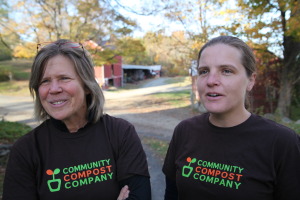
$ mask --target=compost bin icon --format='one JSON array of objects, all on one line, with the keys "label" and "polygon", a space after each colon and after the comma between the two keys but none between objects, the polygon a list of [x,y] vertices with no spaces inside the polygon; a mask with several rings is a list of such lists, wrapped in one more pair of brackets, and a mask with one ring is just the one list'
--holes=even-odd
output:
[{"label": "compost bin icon", "polygon": [[52,180],[49,180],[47,181],[48,187],[50,191],[51,192],[55,192],[60,190],[61,186],[61,179],[55,179],[55,175],[59,174],[60,173],[60,169],[56,168],[53,172],[51,169],[49,169],[46,171],[47,175],[51,175],[50,176],[52,175]]},{"label": "compost bin icon", "polygon": [[182,172],[182,176],[187,177],[189,177],[192,172],[194,168],[190,166],[191,164],[196,162],[196,158],[191,159],[189,156],[187,159],[186,159],[189,164],[184,166],[183,167]]}]

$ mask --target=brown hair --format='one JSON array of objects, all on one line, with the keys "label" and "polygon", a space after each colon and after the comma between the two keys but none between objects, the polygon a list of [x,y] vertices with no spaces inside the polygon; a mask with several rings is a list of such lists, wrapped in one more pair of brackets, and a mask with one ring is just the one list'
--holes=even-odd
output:
[{"label": "brown hair", "polygon": [[198,55],[197,64],[198,68],[199,66],[199,61],[202,53],[205,48],[218,44],[225,44],[236,48],[241,51],[242,57],[241,62],[243,66],[244,66],[248,77],[249,77],[254,73],[256,72],[256,60],[252,50],[247,44],[240,39],[236,37],[230,36],[220,36],[215,38],[214,38],[207,42],[201,49]]},{"label": "brown hair", "polygon": [[[45,68],[46,64],[50,58],[58,55],[62,55],[68,58],[74,63],[75,69],[83,83],[85,88],[89,91],[89,93],[86,98],[87,100],[88,114],[87,119],[92,122],[96,122],[103,114],[104,100],[104,96],[102,91],[100,87],[95,78],[94,65],[92,61],[88,52],[83,47],[80,43],[74,43],[68,40],[64,39],[60,39],[56,41],[51,43],[50,43],[44,47],[40,49],[40,50],[35,57],[31,70],[31,75],[29,83],[29,89],[31,94],[35,100],[35,104],[34,113],[37,120],[46,120],[49,116],[43,107],[40,100],[38,91],[41,79],[43,75]],[[72,47],[73,44],[78,46],[76,48]]]},{"label": "brown hair", "polygon": [[[228,45],[237,49],[240,50],[242,56],[241,58],[241,62],[244,67],[246,71],[247,76],[249,77],[254,73],[256,72],[256,61],[255,56],[251,48],[244,42],[240,39],[236,37],[230,36],[220,36],[215,38],[214,38],[209,41],[203,46],[199,52],[197,62],[197,68],[199,67],[199,63],[202,53],[203,52],[205,48],[218,44],[223,44]],[[251,104],[249,96],[251,95],[247,91],[245,101],[245,107],[250,109],[251,105]]]}]

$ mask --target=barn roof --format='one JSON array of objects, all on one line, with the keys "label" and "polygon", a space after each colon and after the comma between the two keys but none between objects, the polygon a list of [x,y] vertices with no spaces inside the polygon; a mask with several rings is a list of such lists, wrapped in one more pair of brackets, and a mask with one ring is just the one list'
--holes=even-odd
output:
[{"label": "barn roof", "polygon": [[154,70],[161,70],[161,65],[153,65],[149,66],[139,65],[132,65],[122,64],[122,68],[125,69],[139,69]]}]

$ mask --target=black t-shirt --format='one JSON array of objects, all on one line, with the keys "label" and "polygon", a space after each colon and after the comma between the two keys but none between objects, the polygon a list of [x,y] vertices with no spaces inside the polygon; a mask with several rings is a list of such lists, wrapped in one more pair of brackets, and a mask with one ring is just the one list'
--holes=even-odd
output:
[{"label": "black t-shirt", "polygon": [[4,187],[3,198],[16,200],[21,199],[60,200],[83,200],[81,199],[96,200],[102,199],[109,200],[116,200],[120,191],[119,182],[133,175],[149,176],[146,157],[139,139],[133,126],[124,120],[105,115],[95,124],[89,123],[76,133],[69,133],[64,126],[59,125],[58,121],[51,119],[46,121],[29,133],[21,138],[15,143],[11,152],[6,172]]},{"label": "black t-shirt", "polygon": [[224,199],[237,200],[272,200],[276,199],[287,200],[295,200],[300,198],[300,140],[298,135],[293,131],[285,127],[274,122],[252,114],[250,118],[243,123],[234,127],[226,128],[216,127],[209,122],[207,113],[200,116],[193,117],[182,122],[176,127],[168,151],[163,168],[163,171],[168,178],[176,181],[179,199],[190,200],[196,199],[215,200]]}]

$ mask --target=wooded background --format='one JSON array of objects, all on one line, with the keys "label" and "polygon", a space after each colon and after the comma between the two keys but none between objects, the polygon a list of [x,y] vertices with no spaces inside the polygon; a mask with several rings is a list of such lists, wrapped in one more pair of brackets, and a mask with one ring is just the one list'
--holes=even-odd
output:
[{"label": "wooded background", "polygon": [[[295,0],[165,0],[145,0],[136,8],[130,7],[118,0],[14,0],[10,1],[0,0],[0,60],[24,58],[31,59],[36,53],[36,47],[37,43],[53,41],[63,38],[83,43],[91,40],[101,45],[103,49],[93,53],[94,58],[97,65],[114,62],[113,57],[120,54],[123,58],[123,63],[130,64],[155,65],[162,64],[164,74],[169,76],[182,75],[187,75],[192,61],[196,59],[202,45],[213,37],[221,35],[232,35],[241,38],[253,48],[258,60],[259,75],[264,76],[262,83],[266,89],[274,91],[277,95],[270,95],[270,98],[276,98],[275,110],[280,115],[290,117],[294,111],[299,111],[300,103],[300,10],[299,1]],[[158,29],[147,32],[142,37],[134,37],[134,31],[140,28],[136,20],[120,12],[121,8],[138,16],[160,15],[171,23],[161,24]],[[181,28],[170,33],[167,27],[173,24],[180,25]]]}]

